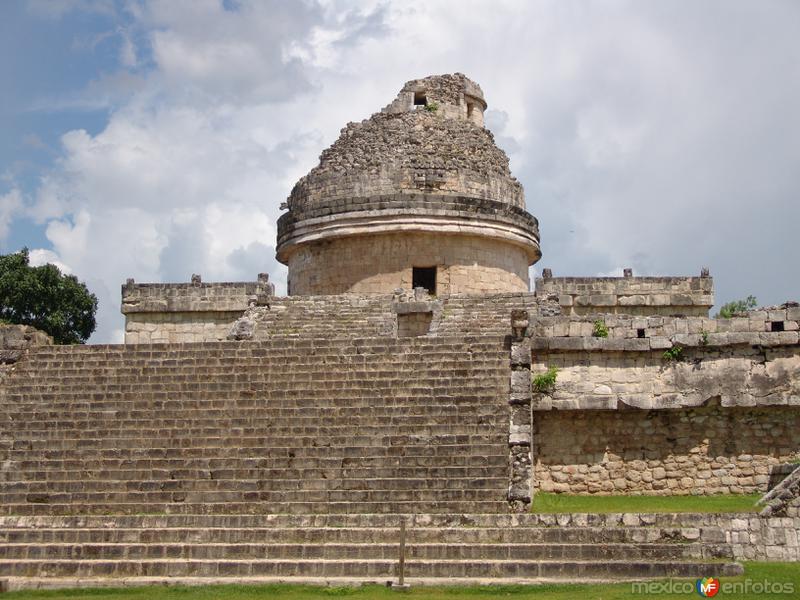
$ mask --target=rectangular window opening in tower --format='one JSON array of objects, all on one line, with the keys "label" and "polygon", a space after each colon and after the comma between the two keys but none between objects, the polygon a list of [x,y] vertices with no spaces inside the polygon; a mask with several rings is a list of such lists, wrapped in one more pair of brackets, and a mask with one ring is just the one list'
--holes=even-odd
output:
[{"label": "rectangular window opening in tower", "polygon": [[427,105],[427,100],[425,91],[414,92],[414,106],[423,106]]},{"label": "rectangular window opening in tower", "polygon": [[412,288],[416,288],[421,287],[426,289],[430,295],[436,295],[436,266],[432,267],[412,267]]},{"label": "rectangular window opening in tower", "polygon": [[467,117],[468,119],[472,119],[473,115],[474,105],[473,103],[467,103]]}]

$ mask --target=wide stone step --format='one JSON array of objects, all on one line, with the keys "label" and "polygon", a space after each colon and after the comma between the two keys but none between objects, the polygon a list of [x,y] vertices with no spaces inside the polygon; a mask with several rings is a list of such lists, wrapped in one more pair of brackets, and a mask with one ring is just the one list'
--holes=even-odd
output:
[{"label": "wide stone step", "polygon": [[[27,358],[35,362],[38,369],[70,376],[81,372],[99,376],[118,373],[122,375],[160,375],[179,374],[199,368],[204,372],[219,373],[234,366],[244,372],[257,373],[259,368],[291,362],[304,370],[322,370],[333,365],[346,365],[353,370],[373,370],[379,373],[389,372],[382,368],[389,364],[396,364],[399,369],[408,369],[412,365],[433,369],[443,366],[456,365],[472,368],[494,369],[507,358],[507,351],[500,352],[495,347],[438,351],[432,348],[424,349],[424,353],[363,354],[329,351],[309,356],[293,353],[275,354],[271,356],[214,359],[212,355],[175,359],[163,358],[123,357],[114,359],[90,356],[82,359],[51,360],[29,354]],[[31,373],[29,363],[20,363],[19,374],[23,375]],[[287,375],[282,371],[275,371],[273,375]]]},{"label": "wide stone step", "polygon": [[[74,426],[89,428],[114,424],[119,427],[136,426],[142,424],[162,424],[166,426],[174,426],[188,418],[198,426],[204,425],[251,426],[260,424],[264,421],[305,426],[321,426],[319,413],[310,409],[308,405],[292,406],[281,403],[266,404],[249,399],[245,402],[238,398],[227,398],[213,405],[209,403],[175,412],[164,412],[161,404],[156,412],[153,407],[128,410],[98,411],[94,416],[80,410],[60,414],[46,424],[34,422],[17,422],[20,428],[38,430],[45,427]],[[501,415],[500,406],[487,405],[479,401],[455,403],[441,398],[431,403],[397,404],[384,406],[374,403],[359,407],[359,420],[380,422],[385,419],[405,423],[438,423],[430,419],[460,417],[476,419]],[[338,405],[326,412],[324,426],[341,426],[352,422],[353,414],[348,406],[340,407]],[[38,407],[18,414],[40,414]],[[0,415],[9,416],[0,411]],[[54,412],[48,409],[46,413]]]},{"label": "wide stone step", "polygon": [[425,468],[446,476],[454,475],[466,469],[507,467],[507,454],[450,456],[444,466],[437,456],[408,455],[387,457],[353,457],[345,459],[328,456],[305,458],[291,457],[267,458],[262,455],[244,455],[226,458],[105,458],[101,456],[93,459],[40,459],[8,460],[0,464],[0,477],[13,478],[14,474],[45,474],[47,480],[73,479],[79,473],[100,477],[103,473],[124,472],[159,472],[195,474],[214,472],[235,472],[241,474],[275,473],[286,470],[296,471],[300,477],[310,472],[333,469],[354,473],[361,471],[377,469],[379,474],[387,469],[402,476],[405,469]]},{"label": "wide stone step", "polygon": [[478,444],[467,447],[460,444],[423,445],[407,446],[363,446],[351,445],[335,447],[325,446],[304,447],[300,446],[276,446],[259,445],[245,448],[237,447],[195,447],[183,448],[161,447],[105,448],[73,448],[52,450],[27,447],[4,451],[3,456],[9,460],[28,460],[40,456],[43,460],[108,459],[130,460],[145,459],[199,459],[203,460],[224,459],[248,460],[253,456],[259,456],[265,459],[290,458],[301,460],[305,458],[370,459],[409,457],[439,457],[497,455],[503,444]]},{"label": "wide stone step", "polygon": [[[0,576],[9,577],[75,576],[84,577],[188,576],[205,577],[224,576],[239,577],[256,575],[294,577],[378,577],[390,579],[395,576],[397,560],[361,559],[315,559],[207,560],[172,559],[100,560],[16,560],[10,559],[0,560]],[[701,561],[623,561],[507,560],[469,559],[453,560],[425,559],[406,561],[406,575],[410,577],[475,578],[537,578],[570,579],[577,577],[602,578],[678,577],[699,577],[708,575],[709,563]],[[714,574],[720,576],[740,575],[743,569],[734,563],[721,564],[714,563]]]},{"label": "wide stone step", "polygon": [[[416,352],[395,351],[378,353],[374,352],[357,353],[348,348],[326,349],[307,355],[297,352],[266,352],[263,356],[243,355],[235,358],[229,355],[209,353],[194,355],[185,349],[181,352],[176,353],[177,358],[158,356],[149,357],[132,355],[113,357],[106,355],[93,355],[66,357],[62,359],[53,359],[32,353],[27,356],[42,369],[70,374],[80,371],[86,371],[100,375],[107,373],[109,369],[118,367],[124,372],[153,374],[183,371],[188,368],[200,367],[214,372],[234,366],[250,371],[261,367],[284,363],[289,360],[303,368],[320,369],[325,366],[345,364],[354,369],[378,369],[390,362],[405,368],[409,365],[424,365],[430,367],[451,364],[459,364],[489,368],[507,359],[507,350],[498,350],[498,346],[486,347],[475,347],[438,348],[436,347],[418,348]],[[29,365],[22,363],[19,372],[24,373],[29,369]]]},{"label": "wide stone step", "polygon": [[[404,381],[408,389],[423,389],[422,381],[428,380],[442,387],[458,381],[469,387],[479,388],[488,385],[475,377],[485,377],[489,380],[508,370],[496,365],[483,365],[466,363],[434,364],[427,362],[404,369],[399,363],[386,362],[386,370],[367,369],[363,370],[345,369],[346,365],[324,365],[306,369],[290,360],[291,370],[265,372],[265,364],[249,372],[238,365],[224,370],[200,370],[196,367],[179,371],[171,369],[162,373],[131,373],[124,376],[121,370],[109,369],[108,373],[98,374],[85,369],[77,369],[73,372],[52,369],[39,371],[39,375],[46,375],[47,379],[25,379],[15,372],[14,377],[20,392],[53,390],[78,391],[81,384],[93,386],[110,386],[115,391],[119,392],[128,390],[137,383],[145,390],[158,388],[165,385],[176,387],[214,381],[225,389],[245,389],[249,386],[269,386],[273,388],[284,386],[294,389],[309,387],[315,382],[305,379],[310,375],[338,384],[347,389],[361,389],[370,384],[385,385],[386,382]],[[237,373],[237,379],[230,379],[232,369]],[[342,369],[340,373],[331,372],[336,366]],[[415,374],[422,378],[409,380]]]},{"label": "wide stone step", "polygon": [[[326,436],[321,439],[314,436],[272,436],[267,431],[263,435],[246,437],[205,437],[201,439],[176,437],[169,440],[170,448],[211,448],[235,446],[239,448],[249,448],[263,445],[265,441],[277,447],[308,446],[340,447],[351,446],[369,447],[374,446],[412,446],[416,444],[435,445],[460,445],[468,447],[473,445],[499,443],[505,437],[502,432],[479,434],[469,434],[455,435],[448,434],[428,435],[422,433],[417,435],[411,434],[400,435],[386,434],[379,436],[354,436],[336,435]],[[157,437],[128,437],[108,438],[92,438],[20,439],[13,442],[12,449],[50,449],[105,448],[113,449],[126,448],[145,448],[157,444],[165,444],[165,439]]]},{"label": "wide stone step", "polygon": [[332,475],[330,479],[284,478],[246,479],[235,478],[231,479],[188,479],[168,478],[161,480],[141,479],[137,480],[125,479],[114,480],[98,479],[79,479],[71,481],[0,481],[0,498],[5,494],[42,494],[57,495],[62,493],[83,494],[99,493],[193,491],[203,492],[210,491],[258,491],[291,492],[296,490],[313,491],[360,491],[375,490],[398,491],[499,489],[507,485],[507,477],[475,478],[468,477],[447,479],[425,477],[419,472],[416,477],[350,478]]},{"label": "wide stone step", "polygon": [[77,427],[55,427],[37,430],[27,429],[17,429],[14,435],[19,439],[33,440],[100,439],[115,439],[202,437],[206,439],[216,439],[232,435],[240,436],[245,438],[269,436],[280,438],[295,436],[307,437],[312,436],[340,437],[349,436],[367,437],[372,436],[388,436],[394,438],[402,436],[446,436],[485,435],[501,425],[488,422],[478,424],[466,422],[448,424],[409,424],[320,426],[266,425],[243,427],[196,427],[190,418],[183,427],[164,428],[154,424],[149,428],[145,424],[128,428],[114,427],[89,429]]},{"label": "wide stone step", "polygon": [[[12,559],[16,560],[155,559],[208,559],[227,560],[250,559],[396,559],[399,555],[399,543],[325,543],[321,544],[273,543],[151,543],[52,543],[30,544],[7,543],[0,546],[0,560]],[[701,559],[732,558],[729,547],[694,544],[560,544],[506,543],[502,544],[424,543],[409,542],[406,546],[406,556],[409,560],[474,559],[499,560],[629,560],[634,561],[649,560]]]},{"label": "wide stone step", "polygon": [[285,390],[274,390],[267,394],[243,394],[241,390],[200,397],[196,394],[159,392],[150,394],[126,395],[103,391],[71,395],[66,393],[50,393],[19,400],[8,394],[0,416],[4,420],[17,419],[22,415],[52,416],[53,420],[62,420],[69,417],[103,419],[115,412],[121,419],[133,414],[138,418],[182,418],[194,414],[204,418],[223,417],[266,418],[302,414],[312,416],[324,410],[335,417],[356,409],[365,411],[365,416],[398,416],[403,415],[424,416],[446,412],[464,411],[469,414],[489,410],[496,411],[497,407],[487,403],[487,398],[495,398],[499,396],[498,388],[487,389],[475,394],[466,394],[461,387],[457,392],[432,394],[428,392],[415,395],[395,389],[393,394],[380,390],[381,400],[375,399],[376,390],[348,390],[325,394],[321,391],[290,393]]},{"label": "wide stone step", "polygon": [[[394,517],[395,526],[389,527],[315,527],[209,527],[203,528],[169,527],[138,528],[114,527],[108,518],[103,522],[110,527],[88,526],[84,528],[62,527],[0,527],[0,542],[23,544],[62,543],[78,544],[99,543],[169,544],[182,543],[314,543],[318,544],[345,543],[378,544],[397,540],[399,535],[399,517]],[[672,544],[682,546],[700,543],[709,547],[724,548],[725,533],[717,528],[704,528],[702,535],[694,528],[620,527],[412,527],[407,530],[408,544],[569,544],[578,545],[629,544]],[[177,515],[149,518],[176,519]],[[209,521],[207,516],[194,517]],[[115,521],[125,519],[116,515]],[[8,521],[14,517],[0,517]],[[40,519],[44,517],[26,517],[30,519]]]},{"label": "wide stone step", "polygon": [[415,480],[453,480],[488,479],[500,477],[506,481],[504,470],[493,467],[436,467],[388,465],[383,467],[361,468],[348,468],[339,464],[324,468],[299,469],[295,468],[246,469],[238,468],[216,469],[187,469],[180,465],[173,469],[103,469],[53,470],[46,473],[38,468],[27,470],[16,467],[5,472],[0,471],[0,490],[13,491],[20,483],[29,486],[46,486],[50,489],[58,489],[52,486],[72,482],[88,483],[94,481],[193,481],[198,480],[231,481],[271,481],[282,482],[298,480],[306,481],[336,479],[344,484],[350,481],[374,481],[394,479]]},{"label": "wide stone step", "polygon": [[154,500],[118,502],[80,500],[71,498],[65,502],[31,503],[12,503],[0,501],[0,515],[19,516],[88,515],[256,515],[353,514],[388,514],[451,513],[462,511],[478,513],[497,513],[508,512],[508,503],[504,500],[497,500],[498,492],[492,491],[493,499],[485,500],[464,498],[460,500],[426,499],[403,500],[399,499],[366,501],[351,499],[344,500],[312,501],[307,492],[302,492],[300,499],[292,501],[283,499],[238,501],[234,500],[212,501],[207,499],[197,502],[185,500],[181,502],[158,502]]},{"label": "wide stone step", "polygon": [[[694,541],[702,534],[704,541],[710,533],[719,532],[718,515],[707,513],[577,513],[550,514],[522,513],[487,514],[483,513],[425,513],[407,515],[377,514],[366,512],[354,514],[334,514],[316,513],[252,515],[248,514],[207,514],[203,512],[166,515],[143,514],[135,515],[71,516],[44,516],[38,517],[8,516],[0,517],[0,528],[135,528],[156,529],[175,528],[226,529],[249,528],[398,528],[401,519],[407,523],[409,531],[421,529],[458,528],[470,529],[493,528],[529,531],[533,529],[574,529],[595,528],[621,530],[659,529],[674,530],[690,529],[695,531]],[[760,519],[757,515],[743,516],[742,519]],[[707,538],[714,543],[721,540]]]},{"label": "wide stone step", "polygon": [[73,503],[80,504],[155,503],[214,503],[237,502],[272,503],[308,502],[417,502],[440,502],[492,500],[505,497],[503,493],[505,486],[499,487],[488,486],[464,489],[394,489],[385,487],[370,489],[300,489],[298,481],[295,488],[273,490],[243,489],[235,489],[152,491],[125,490],[121,485],[121,490],[94,491],[81,489],[73,492],[0,492],[0,505],[29,503],[40,504],[54,504]]}]

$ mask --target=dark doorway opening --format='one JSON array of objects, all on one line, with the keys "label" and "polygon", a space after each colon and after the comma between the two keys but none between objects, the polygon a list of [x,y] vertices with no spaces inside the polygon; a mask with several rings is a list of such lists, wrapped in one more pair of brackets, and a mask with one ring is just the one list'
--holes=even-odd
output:
[{"label": "dark doorway opening", "polygon": [[422,287],[426,289],[430,295],[435,295],[436,291],[436,267],[412,267],[412,288]]},{"label": "dark doorway opening", "polygon": [[426,95],[424,91],[420,92],[414,92],[414,106],[423,106],[427,105],[427,100]]}]

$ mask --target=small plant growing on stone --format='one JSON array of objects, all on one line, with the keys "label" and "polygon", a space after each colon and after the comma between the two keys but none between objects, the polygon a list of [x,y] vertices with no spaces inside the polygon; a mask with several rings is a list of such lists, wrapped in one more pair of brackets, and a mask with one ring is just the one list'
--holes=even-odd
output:
[{"label": "small plant growing on stone", "polygon": [[608,328],[604,320],[599,319],[594,321],[593,333],[591,334],[595,337],[602,338],[607,338],[609,334]]},{"label": "small plant growing on stone", "polygon": [[707,346],[709,343],[709,332],[703,329],[700,333],[700,345],[703,346]]},{"label": "small plant growing on stone", "polygon": [[538,392],[550,392],[555,386],[558,370],[557,368],[550,366],[547,371],[534,377],[532,383],[534,390]]},{"label": "small plant growing on stone", "polygon": [[674,345],[665,351],[663,355],[664,359],[670,362],[678,362],[682,360],[683,356],[683,347],[678,345]]},{"label": "small plant growing on stone", "polygon": [[429,112],[434,113],[438,110],[439,106],[439,104],[435,102],[429,102],[425,105],[425,109]]},{"label": "small plant growing on stone", "polygon": [[750,294],[746,299],[729,302],[722,306],[716,316],[718,318],[728,319],[738,315],[745,314],[750,310],[753,310],[757,305],[757,298]]}]

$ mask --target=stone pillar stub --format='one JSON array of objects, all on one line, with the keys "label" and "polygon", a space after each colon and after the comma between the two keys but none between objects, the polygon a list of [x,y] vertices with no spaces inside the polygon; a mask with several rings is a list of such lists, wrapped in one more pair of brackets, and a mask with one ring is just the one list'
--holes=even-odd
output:
[{"label": "stone pillar stub", "polygon": [[530,338],[527,334],[530,321],[526,310],[513,310],[511,316],[512,339],[510,357],[509,432],[509,480],[508,501],[512,512],[526,512],[530,509],[532,466],[531,446],[532,438],[531,415],[531,349]]}]

